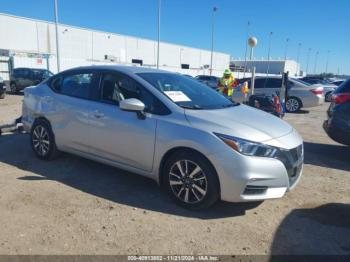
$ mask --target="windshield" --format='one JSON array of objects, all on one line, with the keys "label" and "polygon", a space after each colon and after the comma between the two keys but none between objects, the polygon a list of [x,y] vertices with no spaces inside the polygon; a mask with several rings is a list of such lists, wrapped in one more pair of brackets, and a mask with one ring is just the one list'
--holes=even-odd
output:
[{"label": "windshield", "polygon": [[139,73],[138,75],[154,87],[165,95],[171,100],[179,106],[184,108],[195,109],[219,109],[233,106],[237,105],[214,90],[207,86],[197,81],[180,75],[169,73]]},{"label": "windshield", "polygon": [[293,80],[307,86],[311,86],[313,84],[311,84],[299,79],[293,78]]}]

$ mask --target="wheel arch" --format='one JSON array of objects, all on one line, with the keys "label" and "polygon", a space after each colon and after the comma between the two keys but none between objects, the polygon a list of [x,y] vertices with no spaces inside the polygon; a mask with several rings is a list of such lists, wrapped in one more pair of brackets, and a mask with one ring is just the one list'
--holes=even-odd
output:
[{"label": "wheel arch", "polygon": [[171,149],[168,150],[163,156],[160,162],[160,164],[158,170],[158,184],[162,186],[164,181],[163,170],[166,162],[171,156],[177,152],[182,151],[187,151],[194,152],[200,155],[205,159],[207,160],[207,162],[213,169],[217,178],[219,182],[219,191],[221,195],[220,182],[219,177],[218,175],[215,167],[208,158],[204,154],[197,150],[192,148],[183,146],[178,146],[180,147],[175,147]]},{"label": "wheel arch", "polygon": [[303,106],[302,98],[301,100],[299,97],[292,95],[293,96],[288,96],[288,98],[286,99],[293,98],[294,98],[299,101],[301,106],[299,107],[302,108]]}]

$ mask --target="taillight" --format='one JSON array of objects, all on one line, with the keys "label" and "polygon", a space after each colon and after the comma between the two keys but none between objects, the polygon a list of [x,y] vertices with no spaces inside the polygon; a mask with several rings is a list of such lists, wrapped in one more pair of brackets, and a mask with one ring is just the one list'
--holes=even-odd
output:
[{"label": "taillight", "polygon": [[310,90],[313,94],[318,95],[322,95],[323,93],[323,89],[313,89],[311,90]]},{"label": "taillight", "polygon": [[333,95],[332,98],[332,102],[334,102],[336,104],[340,104],[350,101],[350,93],[341,93],[339,94]]}]

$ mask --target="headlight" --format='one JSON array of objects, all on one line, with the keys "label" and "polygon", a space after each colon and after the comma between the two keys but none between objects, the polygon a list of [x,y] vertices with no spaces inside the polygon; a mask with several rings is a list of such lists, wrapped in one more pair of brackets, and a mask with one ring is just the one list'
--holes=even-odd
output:
[{"label": "headlight", "polygon": [[250,156],[269,157],[274,158],[279,150],[278,148],[267,145],[238,138],[226,135],[215,133],[214,134],[218,137],[225,143],[233,149],[238,152],[242,154]]}]

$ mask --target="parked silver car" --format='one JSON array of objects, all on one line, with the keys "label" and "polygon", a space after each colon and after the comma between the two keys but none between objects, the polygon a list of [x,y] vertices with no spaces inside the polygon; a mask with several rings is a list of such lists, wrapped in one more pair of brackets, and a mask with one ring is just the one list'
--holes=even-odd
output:
[{"label": "parked silver car", "polygon": [[94,66],[69,70],[56,75],[35,87],[26,88],[24,92],[23,113],[22,121],[25,128],[30,134],[32,148],[38,157],[45,160],[53,159],[59,150],[71,153],[146,176],[153,179],[166,188],[173,198],[180,204],[188,208],[198,209],[208,207],[219,199],[233,202],[262,200],[281,197],[296,185],[301,176],[303,164],[303,140],[294,128],[279,118],[247,106],[234,103],[207,86],[187,77],[168,72],[138,67]]},{"label": "parked silver car", "polygon": [[[286,108],[287,112],[297,112],[302,108],[306,108],[315,107],[321,105],[325,100],[323,92],[323,87],[319,86],[313,86],[306,83],[300,80],[292,78],[289,78],[288,85],[288,96],[286,99]],[[255,80],[254,90],[255,94],[268,94],[266,95],[276,94],[280,89],[282,85],[282,78],[278,76],[271,76],[267,77],[257,77]],[[232,99],[237,102],[243,102],[245,98],[241,92],[237,91],[233,93]],[[248,86],[250,87],[250,80],[248,80]],[[249,92],[251,92],[250,88]]]}]

